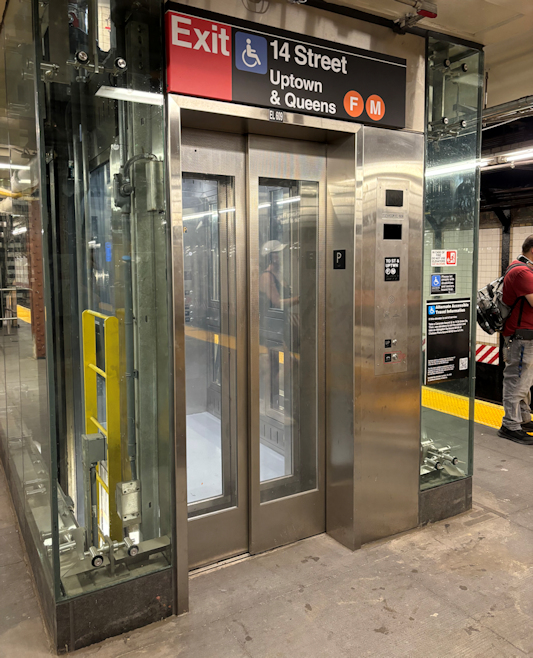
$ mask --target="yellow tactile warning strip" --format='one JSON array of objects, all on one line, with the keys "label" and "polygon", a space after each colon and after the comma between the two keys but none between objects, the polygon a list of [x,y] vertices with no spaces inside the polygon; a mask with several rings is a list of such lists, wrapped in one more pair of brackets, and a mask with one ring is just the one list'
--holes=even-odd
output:
[{"label": "yellow tactile warning strip", "polygon": [[[422,386],[422,406],[465,419],[469,419],[469,398],[455,394],[439,391],[430,387]],[[475,422],[499,429],[504,413],[502,406],[483,401],[475,400]],[[234,337],[219,334],[192,327],[186,327],[185,332],[188,337],[235,349],[236,345]],[[279,354],[280,365],[284,363],[284,353],[280,349]],[[268,351],[266,347],[260,345],[260,352],[264,353]],[[294,355],[297,359],[300,355]]]},{"label": "yellow tactile warning strip", "polygon": [[20,305],[17,305],[17,318],[27,323],[31,323],[31,310],[27,308]]},{"label": "yellow tactile warning strip", "polygon": [[[422,406],[465,419],[469,418],[469,399],[466,397],[450,393],[439,391],[432,388],[423,386],[422,389]],[[500,428],[504,412],[502,406],[479,400],[475,400],[475,422],[488,426],[496,428]]]}]

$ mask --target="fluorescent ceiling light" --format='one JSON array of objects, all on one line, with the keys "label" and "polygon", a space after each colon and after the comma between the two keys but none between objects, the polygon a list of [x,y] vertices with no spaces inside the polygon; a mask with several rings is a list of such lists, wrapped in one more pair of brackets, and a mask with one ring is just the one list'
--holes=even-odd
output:
[{"label": "fluorescent ceiling light", "polygon": [[189,215],[184,215],[183,220],[199,219],[205,217],[211,216],[216,218],[219,214],[223,214],[235,211],[235,208],[229,208],[227,209],[223,209],[219,211],[208,211],[200,213],[197,213]]},{"label": "fluorescent ceiling light", "polygon": [[198,219],[209,216],[214,216],[218,213],[212,211],[209,211],[205,212],[193,214],[183,216],[183,220],[187,220]]},{"label": "fluorescent ceiling light", "polygon": [[158,105],[162,106],[164,103],[164,96],[160,94],[135,90],[131,89],[106,86],[101,86],[95,94],[98,97],[108,98],[110,99],[141,103],[152,105]]},{"label": "fluorescent ceiling light", "polygon": [[506,154],[504,156],[506,160],[512,162],[521,160],[525,159],[529,159],[533,157],[533,148],[524,149]]},{"label": "fluorescent ceiling light", "polygon": [[278,205],[282,205],[297,202],[299,202],[301,198],[300,196],[294,196],[296,197],[292,197],[278,201],[277,202]]},{"label": "fluorescent ceiling light", "polygon": [[12,232],[13,235],[17,235],[22,234],[27,232],[27,227],[23,226],[22,226],[14,229]]},{"label": "fluorescent ceiling light", "polygon": [[264,209],[270,207],[271,204],[269,203],[258,204],[258,209]]},{"label": "fluorescent ceiling light", "polygon": [[470,160],[455,163],[450,165],[435,167],[429,167],[426,171],[426,177],[442,176],[451,174],[473,172],[477,166],[482,166],[488,161],[484,160]]},{"label": "fluorescent ceiling light", "polygon": [[9,163],[1,162],[0,163],[0,169],[19,170],[30,170],[30,166],[24,165],[17,165]]}]

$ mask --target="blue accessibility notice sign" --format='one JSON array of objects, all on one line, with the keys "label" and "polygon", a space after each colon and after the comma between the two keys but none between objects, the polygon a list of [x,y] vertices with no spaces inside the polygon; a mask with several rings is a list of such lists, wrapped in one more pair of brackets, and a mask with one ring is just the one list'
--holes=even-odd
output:
[{"label": "blue accessibility notice sign", "polygon": [[433,274],[431,277],[431,294],[434,295],[455,294],[456,290],[456,274]]}]

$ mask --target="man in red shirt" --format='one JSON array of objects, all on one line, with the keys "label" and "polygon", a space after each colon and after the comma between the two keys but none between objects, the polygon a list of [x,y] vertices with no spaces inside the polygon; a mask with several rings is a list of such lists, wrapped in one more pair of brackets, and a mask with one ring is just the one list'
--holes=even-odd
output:
[{"label": "man in red shirt", "polygon": [[503,357],[505,363],[503,387],[503,404],[505,413],[498,436],[526,445],[533,445],[533,437],[527,433],[533,431],[533,425],[530,408],[531,398],[530,390],[533,385],[533,235],[529,235],[522,245],[522,255],[510,265],[504,278],[503,293],[503,302],[512,308],[512,312],[506,321],[502,332],[504,337]]}]

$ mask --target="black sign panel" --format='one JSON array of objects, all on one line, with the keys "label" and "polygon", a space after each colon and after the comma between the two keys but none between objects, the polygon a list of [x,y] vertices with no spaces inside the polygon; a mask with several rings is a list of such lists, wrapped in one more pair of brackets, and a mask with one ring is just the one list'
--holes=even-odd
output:
[{"label": "black sign panel", "polygon": [[431,294],[443,295],[444,294],[455,294],[456,288],[456,274],[432,274],[431,277]]},{"label": "black sign panel", "polygon": [[426,384],[432,384],[453,379],[460,379],[468,377],[469,367],[470,323],[470,299],[460,299],[458,300],[427,302]]},{"label": "black sign panel", "polygon": [[333,269],[345,269],[346,265],[346,250],[333,250]]},{"label": "black sign panel", "polygon": [[167,87],[168,91],[323,117],[402,128],[405,124],[406,82],[406,59],[399,58],[241,20],[192,7],[168,2],[167,6]]},{"label": "black sign panel", "polygon": [[400,257],[388,257],[384,259],[384,279],[386,282],[393,281],[400,281]]}]

